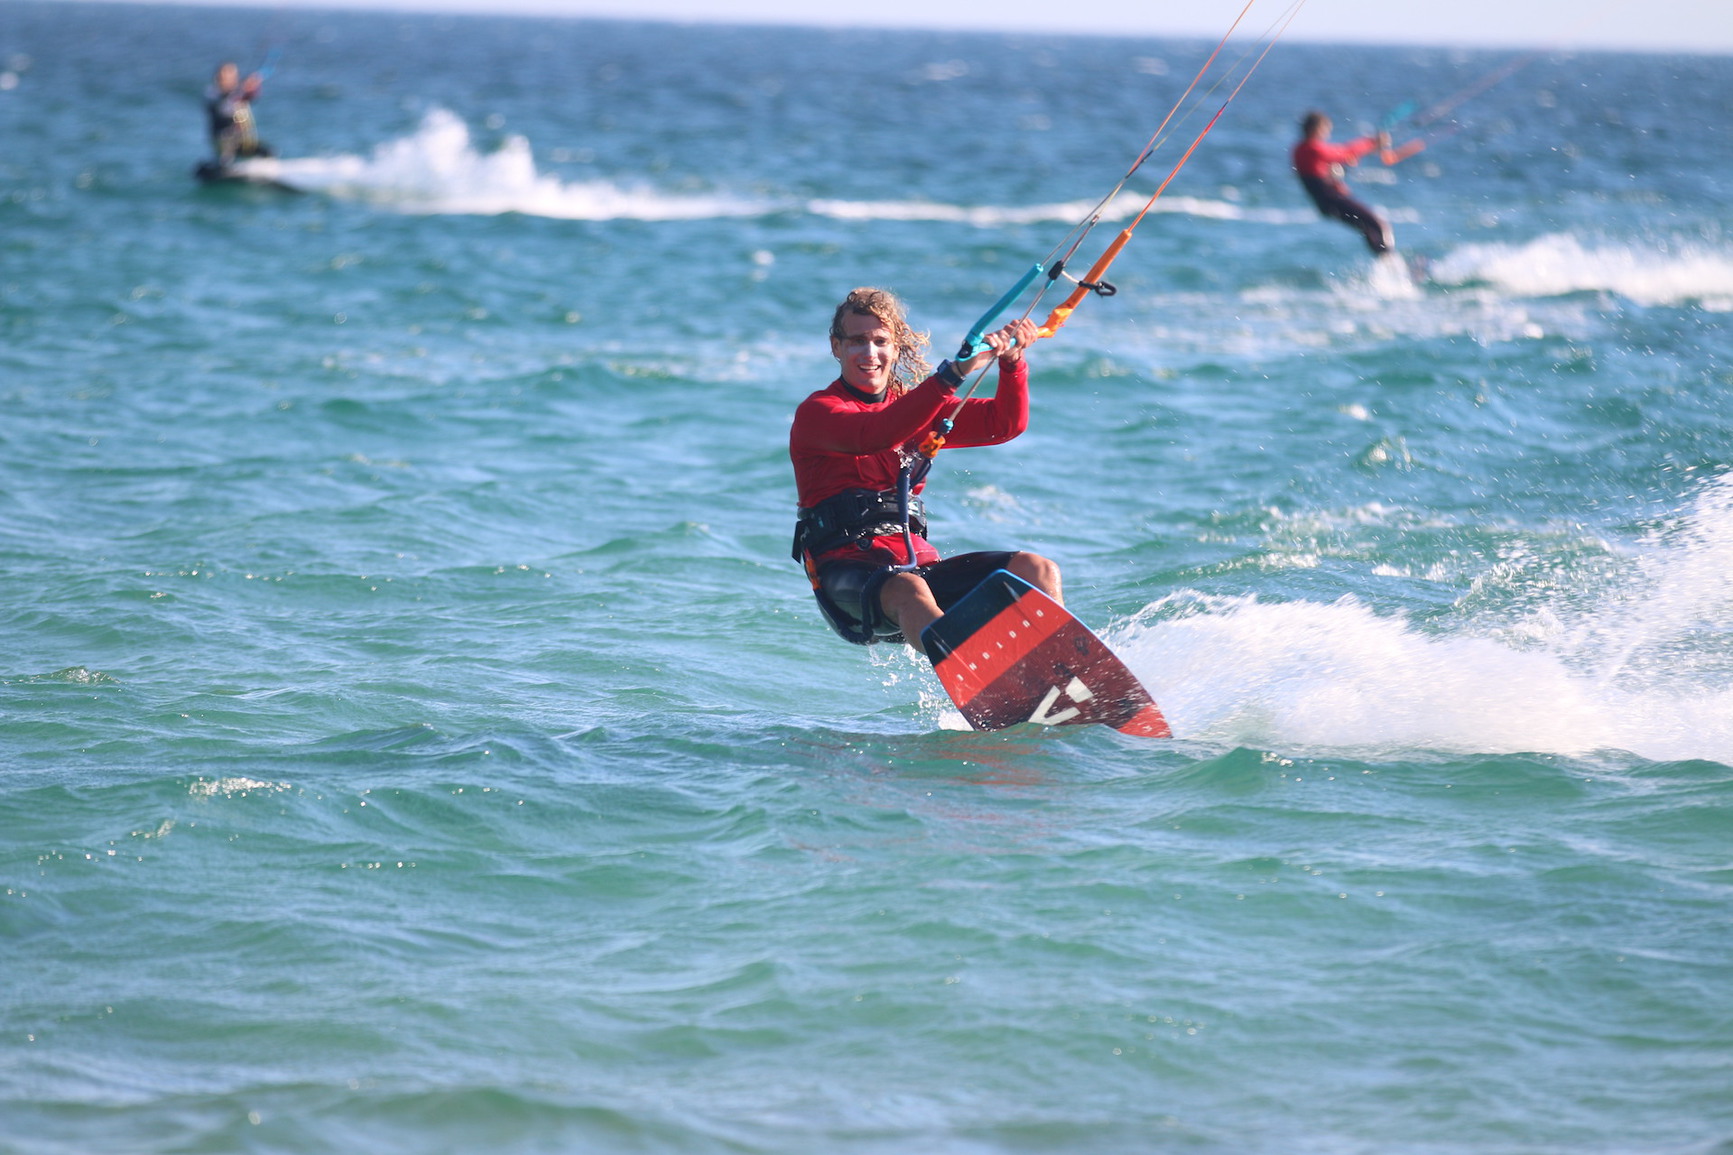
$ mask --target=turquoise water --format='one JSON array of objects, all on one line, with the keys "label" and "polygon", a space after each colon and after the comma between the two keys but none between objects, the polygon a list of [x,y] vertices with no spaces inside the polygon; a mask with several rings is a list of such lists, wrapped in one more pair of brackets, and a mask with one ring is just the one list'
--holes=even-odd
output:
[{"label": "turquoise water", "polygon": [[[787,552],[793,500],[785,433],[795,403],[833,375],[822,333],[836,299],[861,282],[897,287],[943,349],[1121,173],[1209,47],[1186,42],[4,3],[0,18],[0,1149],[9,1152],[710,1152],[1701,1153],[1733,1151],[1733,615],[1733,262],[1729,58],[1591,54],[1542,58],[1461,110],[1461,129],[1399,168],[1356,174],[1430,280],[1373,267],[1348,229],[1316,219],[1284,168],[1298,113],[1322,104],[1344,128],[1457,90],[1505,61],[1500,54],[1279,45],[1114,266],[1119,296],[1093,301],[1034,355],[1032,430],[1007,447],[941,454],[928,495],[941,549],[1028,546],[1063,564],[1069,603],[1142,675],[1177,730],[1171,743],[1088,729],[970,733],[911,653],[850,648],[827,633]],[[258,117],[301,194],[193,185],[203,142],[197,94],[219,58],[253,64],[279,49]]]}]

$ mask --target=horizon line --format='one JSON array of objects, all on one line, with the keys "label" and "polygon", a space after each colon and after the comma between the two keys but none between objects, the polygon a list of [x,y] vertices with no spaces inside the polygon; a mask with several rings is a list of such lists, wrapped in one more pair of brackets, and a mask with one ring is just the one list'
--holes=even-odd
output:
[{"label": "horizon line", "polygon": [[[948,33],[984,33],[1163,40],[1220,39],[1220,28],[1091,27],[1030,25],[1015,30],[989,29],[961,21],[912,22],[897,18],[881,20],[798,18],[766,15],[717,15],[709,13],[666,13],[618,10],[568,11],[555,7],[559,0],[507,0],[490,4],[485,0],[312,0],[306,3],[285,3],[281,0],[22,0],[26,3],[95,5],[120,4],[135,7],[171,7],[341,15],[362,13],[481,18],[495,17],[626,23],[831,30],[918,31]],[[1305,44],[1474,51],[1524,50],[1565,53],[1590,52],[1648,55],[1733,56],[1733,40],[1725,46],[1669,43],[1631,44],[1627,38],[1599,40],[1585,36],[1547,40],[1519,36],[1468,38],[1403,38],[1382,29],[1371,34],[1311,33],[1296,25],[1283,33],[1282,39]]]}]

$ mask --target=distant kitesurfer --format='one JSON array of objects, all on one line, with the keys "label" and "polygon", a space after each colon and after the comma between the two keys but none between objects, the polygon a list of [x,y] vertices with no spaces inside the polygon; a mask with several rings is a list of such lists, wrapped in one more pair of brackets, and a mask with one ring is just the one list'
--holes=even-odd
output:
[{"label": "distant kitesurfer", "polygon": [[[906,528],[899,500],[900,473],[918,460],[917,446],[956,405],[956,389],[996,357],[999,378],[993,398],[968,398],[944,441],[948,448],[1006,443],[1026,430],[1028,417],[1026,348],[1036,339],[1036,326],[1025,318],[985,336],[988,347],[961,363],[943,362],[930,374],[923,354],[929,340],[909,326],[899,298],[884,289],[857,288],[834,310],[829,343],[842,375],[798,406],[789,438],[800,509],[793,556],[804,564],[825,618],[845,639],[862,644],[905,639],[918,647],[922,631],[996,569],[1007,569],[1062,602],[1058,565],[1031,552],[984,551],[943,559],[925,539],[926,521],[919,499],[911,497]],[[925,480],[915,480],[911,489],[918,494]]]},{"label": "distant kitesurfer", "polygon": [[271,151],[259,138],[252,107],[262,88],[262,76],[256,72],[241,80],[236,63],[222,62],[204,96],[213,151],[219,163],[226,165],[237,159],[271,155]]},{"label": "distant kitesurfer", "polygon": [[1302,137],[1292,151],[1293,167],[1307,193],[1323,216],[1339,220],[1359,231],[1372,253],[1381,256],[1394,250],[1393,234],[1387,221],[1372,209],[1354,198],[1343,178],[1344,166],[1356,165],[1360,158],[1377,149],[1384,164],[1392,165],[1423,147],[1417,140],[1397,149],[1392,147],[1389,133],[1384,131],[1340,143],[1329,141],[1333,122],[1320,111],[1309,111],[1301,121]]}]

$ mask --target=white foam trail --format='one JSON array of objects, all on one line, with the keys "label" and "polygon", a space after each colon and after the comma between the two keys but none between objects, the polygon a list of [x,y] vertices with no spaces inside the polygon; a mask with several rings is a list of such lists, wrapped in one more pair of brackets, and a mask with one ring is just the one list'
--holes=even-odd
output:
[{"label": "white foam trail", "polygon": [[1571,235],[1549,234],[1522,245],[1491,244],[1462,246],[1432,264],[1431,277],[1435,283],[1451,285],[1487,283],[1512,296],[1541,297],[1584,291],[1610,291],[1642,305],[1679,304],[1695,300],[1713,311],[1733,311],[1733,255],[1699,242],[1658,243],[1650,247],[1608,241],[1589,247]]},{"label": "white foam trail", "polygon": [[567,182],[537,171],[527,139],[509,136],[497,151],[483,155],[474,148],[465,122],[445,109],[429,111],[414,134],[378,145],[368,157],[346,155],[247,162],[250,170],[300,189],[391,207],[403,212],[490,215],[511,212],[561,219],[605,220],[610,219],[679,220],[761,215],[775,207],[761,201],[719,196],[675,196],[644,189],[628,189],[606,182]]},{"label": "white foam trail", "polygon": [[1114,647],[1147,685],[1181,737],[1256,746],[1353,752],[1544,753],[1575,755],[1618,749],[1656,760],[1703,758],[1733,764],[1733,669],[1728,666],[1733,617],[1733,482],[1724,479],[1707,487],[1691,512],[1671,535],[1638,545],[1632,566],[1586,610],[1572,600],[1540,609],[1519,623],[1462,621],[1450,633],[1416,629],[1404,616],[1379,615],[1360,601],[1272,603],[1180,593],[1153,604],[1112,636]]},{"label": "white foam trail", "polygon": [[[859,201],[819,198],[806,201],[712,195],[675,195],[603,181],[568,182],[537,170],[527,138],[511,135],[492,153],[477,152],[465,122],[446,109],[430,110],[413,134],[378,145],[368,157],[346,154],[317,158],[261,158],[239,164],[249,174],[307,191],[366,202],[407,212],[490,215],[511,212],[561,219],[691,220],[757,216],[780,212],[803,212],[848,221],[952,222],[984,228],[1081,220],[1094,206],[1094,201],[1080,200],[1027,206],[957,205],[931,201]],[[1229,202],[1176,196],[1158,201],[1152,211],[1221,219],[1243,219],[1249,214]],[[1128,193],[1103,216],[1105,220],[1125,219],[1141,208],[1144,196]]]}]

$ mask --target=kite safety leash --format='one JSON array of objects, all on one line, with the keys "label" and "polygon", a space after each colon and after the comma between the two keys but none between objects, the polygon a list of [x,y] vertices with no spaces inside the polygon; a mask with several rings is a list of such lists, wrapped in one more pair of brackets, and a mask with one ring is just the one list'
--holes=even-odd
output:
[{"label": "kite safety leash", "polygon": [[1297,15],[1305,0],[1295,0],[1274,25],[1263,48],[1129,224],[1102,253],[1085,277],[1064,301],[1050,312],[1038,329],[1038,337],[1047,338],[1056,334],[1095,285],[1104,284],[1107,271],[1130,241],[1136,229],[1212,130]]},{"label": "kite safety leash", "polygon": [[[1297,15],[1306,0],[1293,0],[1261,37],[1262,49],[1131,222],[1099,256],[1081,280],[1067,272],[1065,268],[1128,182],[1165,141],[1167,130],[1214,64],[1257,0],[1248,1],[1118,182],[1053,249],[1043,260],[1037,262],[973,324],[960,345],[955,360],[964,362],[986,349],[985,332],[1045,273],[1046,281],[1021,315],[1028,318],[1048,288],[1062,278],[1075,286],[1062,304],[1052,310],[1037,331],[1037,338],[1053,337],[1089,293],[1108,298],[1119,291],[1105,276],[1139,225],[1204,140]],[[974,392],[984,374],[983,367],[919,448],[919,456],[929,463],[952,428],[955,416]],[[1200,97],[1200,102],[1229,80],[1256,48],[1256,44]]]},{"label": "kite safety leash", "polygon": [[[1138,226],[1223,115],[1296,16],[1306,0],[1293,0],[1261,37],[1261,51],[1255,44],[1201,95],[1198,103],[1223,86],[1256,50],[1256,57],[1127,227],[1104,251],[1081,279],[1070,274],[1065,268],[1128,182],[1165,141],[1169,127],[1196,90],[1257,0],[1248,1],[1118,182],[1053,249],[982,315],[965,337],[958,350],[957,360],[967,360],[986,348],[984,336],[988,329],[1045,272],[1047,280],[1021,315],[1028,318],[1048,288],[1063,278],[1074,286],[1063,303],[1051,311],[1038,330],[1038,339],[1053,336],[1090,292],[1106,298],[1118,291],[1105,275],[1125,247]],[[979,373],[953,408],[958,411],[980,381]]]},{"label": "kite safety leash", "polygon": [[[1107,271],[1127,245],[1139,225],[1223,115],[1302,8],[1306,0],[1293,0],[1260,38],[1261,50],[1254,44],[1198,98],[1181,123],[1257,52],[1250,65],[1126,228],[1103,251],[1081,280],[1065,269],[1128,182],[1167,139],[1168,128],[1197,89],[1257,0],[1248,0],[1121,178],[1042,260],[1036,262],[972,324],[959,346],[954,362],[966,362],[990,346],[984,337],[997,320],[1045,275],[1045,281],[1020,316],[1026,319],[1033,313],[1047,289],[1063,278],[1074,287],[1061,305],[1053,309],[1037,330],[1036,339],[1054,336],[1088,294],[1113,297],[1119,289],[1105,278]],[[910,512],[913,490],[924,481],[964,405],[972,396],[986,372],[984,365],[905,461],[899,475],[898,495],[908,562],[896,569],[915,569],[916,562]],[[940,372],[959,373],[953,363],[940,366]]]},{"label": "kite safety leash", "polygon": [[[1108,297],[1118,290],[1093,275],[1080,282],[1066,272],[1065,267],[1127,183],[1159,147],[1170,124],[1207,74],[1257,0],[1248,0],[1235,19],[1179,96],[1126,171],[1112,187],[1042,260],[1036,262],[1007,292],[985,311],[970,329],[959,346],[957,361],[967,360],[987,347],[983,336],[993,324],[1044,272],[1049,284],[1063,278]],[[1305,0],[1295,0],[1295,10]],[[1223,82],[1218,79],[1211,92]]]}]

